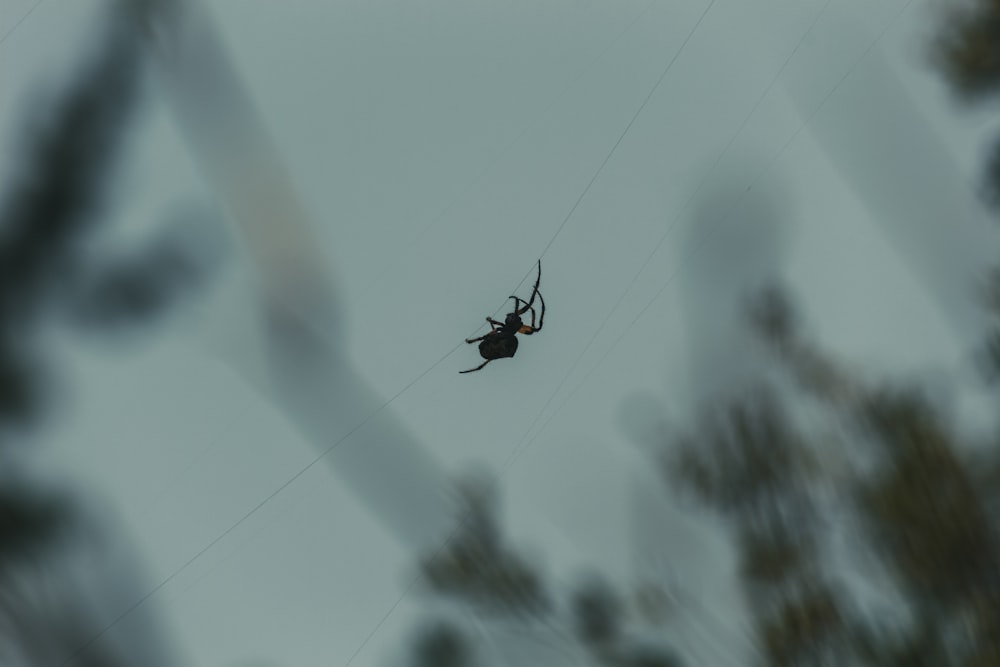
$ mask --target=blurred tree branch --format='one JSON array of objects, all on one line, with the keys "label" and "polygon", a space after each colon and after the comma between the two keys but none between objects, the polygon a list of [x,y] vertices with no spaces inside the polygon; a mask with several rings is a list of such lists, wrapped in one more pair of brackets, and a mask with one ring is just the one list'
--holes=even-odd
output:
[{"label": "blurred tree branch", "polygon": [[[114,11],[105,14],[92,50],[53,104],[41,110],[31,108],[19,150],[19,165],[0,202],[0,454],[5,466],[0,496],[0,662],[21,666],[79,665],[91,667],[133,664],[166,665],[172,660],[156,630],[150,626],[123,642],[117,630],[95,644],[112,626],[105,626],[109,612],[117,615],[121,591],[136,583],[128,571],[117,569],[113,588],[103,568],[120,545],[102,543],[94,533],[98,523],[79,509],[79,501],[50,491],[14,463],[12,452],[18,427],[37,426],[46,412],[44,379],[56,380],[42,334],[53,323],[78,324],[72,314],[86,313],[87,327],[97,331],[152,318],[172,304],[183,290],[175,287],[201,275],[188,260],[192,255],[191,237],[185,236],[154,242],[143,251],[158,261],[136,263],[123,272],[121,261],[89,252],[110,208],[107,196],[125,149],[143,91],[144,58],[131,24]],[[82,275],[97,278],[91,291],[77,290]]]}]

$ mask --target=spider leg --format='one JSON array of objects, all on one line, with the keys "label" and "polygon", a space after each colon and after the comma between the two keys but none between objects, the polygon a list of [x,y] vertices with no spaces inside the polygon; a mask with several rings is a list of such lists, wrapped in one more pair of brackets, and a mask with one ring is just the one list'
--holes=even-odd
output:
[{"label": "spider leg", "polygon": [[[517,311],[517,315],[521,315],[526,311],[531,311],[531,329],[540,329],[541,325],[535,328],[535,323],[537,315],[536,311],[530,302],[523,302],[526,304],[524,308]],[[544,316],[544,301],[542,298],[542,315],[539,321],[543,320]],[[522,302],[524,301],[516,297],[510,297]],[[541,298],[540,292],[536,292],[537,296]]]},{"label": "spider leg", "polygon": [[[515,300],[515,311],[517,315],[523,314],[530,306],[527,302],[520,298],[512,295],[508,298]],[[525,303],[525,307],[521,308],[521,303]]]},{"label": "spider leg", "polygon": [[532,326],[535,331],[540,331],[543,325],[545,310],[545,303],[543,298],[540,292],[536,291],[536,293],[539,298],[541,305],[541,315],[540,315],[537,327],[535,327],[534,315],[534,311],[532,308]]},{"label": "spider leg", "polygon": [[[525,302],[524,300],[514,296],[510,296],[516,301],[516,306],[519,306],[515,313],[519,316],[523,314],[527,311],[530,311],[532,315],[532,325],[533,327],[536,316],[536,312],[530,302]],[[519,308],[520,303],[524,303],[526,305],[522,308]]]},{"label": "spider leg", "polygon": [[491,317],[487,317],[486,319],[491,325],[493,331],[496,331],[497,328],[502,326],[504,324],[496,320]]},{"label": "spider leg", "polygon": [[493,360],[492,359],[488,359],[478,366],[474,368],[458,372],[461,374],[473,372],[480,370]]},{"label": "spider leg", "polygon": [[538,261],[538,271],[535,284],[533,285],[532,295],[529,300],[529,304],[533,303],[535,296],[539,294],[539,290],[541,275],[541,271],[540,258]]},{"label": "spider leg", "polygon": [[470,344],[481,341],[482,340],[486,338],[489,334],[488,334],[475,338],[469,339],[465,339],[466,343]]},{"label": "spider leg", "polygon": [[531,299],[533,302],[534,295],[538,293],[540,283],[541,273],[540,258],[537,263],[538,271],[536,281],[533,288],[533,294]]},{"label": "spider leg", "polygon": [[513,296],[509,297],[514,299],[518,302],[524,302],[525,306],[517,311],[518,316],[522,314],[531,308],[536,296],[539,296],[539,289],[541,274],[540,260],[538,260],[538,272],[536,281],[533,287],[530,299],[526,303],[525,301]]}]

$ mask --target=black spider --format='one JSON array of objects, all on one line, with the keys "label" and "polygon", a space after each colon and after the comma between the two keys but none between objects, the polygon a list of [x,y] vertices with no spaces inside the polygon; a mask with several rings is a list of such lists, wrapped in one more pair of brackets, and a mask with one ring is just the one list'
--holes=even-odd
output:
[{"label": "black spider", "polygon": [[[542,329],[545,311],[545,302],[539,291],[541,272],[539,259],[538,266],[538,275],[530,298],[527,302],[515,296],[508,297],[515,300],[515,311],[507,314],[503,323],[490,317],[486,318],[491,326],[491,331],[483,336],[465,340],[469,344],[479,342],[479,353],[486,361],[477,367],[459,372],[466,373],[480,370],[493,360],[503,358],[514,357],[519,344],[515,334],[530,335]],[[537,295],[541,305],[541,314],[535,326],[536,312],[532,305]],[[524,324],[520,316],[530,310],[531,314],[531,325]]]}]

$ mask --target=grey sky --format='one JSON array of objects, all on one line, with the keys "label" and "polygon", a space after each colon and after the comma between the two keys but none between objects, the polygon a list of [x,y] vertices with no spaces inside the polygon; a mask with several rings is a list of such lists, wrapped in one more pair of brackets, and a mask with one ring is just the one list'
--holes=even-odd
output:
[{"label": "grey sky", "polygon": [[[323,425],[343,435],[430,367],[494,313],[544,250],[542,289],[549,307],[544,333],[522,341],[518,356],[464,377],[456,373],[479,363],[474,346],[461,345],[372,420],[370,429],[304,474],[187,568],[188,560],[311,462],[319,451],[300,434],[322,405],[284,412],[249,380],[263,368],[251,260],[235,234],[211,289],[149,340],[125,347],[62,345],[73,398],[43,436],[38,456],[110,505],[145,561],[149,588],[173,576],[148,602],[162,614],[186,665],[345,665],[399,597],[410,578],[415,556],[394,524],[393,485],[437,484],[435,475],[478,463],[503,471],[503,494],[509,531],[566,584],[582,565],[600,566],[627,584],[638,567],[662,573],[636,556],[635,484],[652,489],[647,460],[622,424],[652,411],[627,412],[632,400],[660,406],[668,420],[682,420],[693,399],[732,378],[717,372],[718,360],[740,349],[732,310],[744,288],[775,273],[789,282],[821,340],[872,370],[952,371],[976,325],[955,284],[974,278],[974,259],[996,256],[997,240],[973,194],[985,117],[958,113],[918,58],[932,16],[923,2],[854,0],[716,0],[571,217],[565,218],[707,6],[708,1],[418,1],[212,0],[206,4],[287,170],[333,270],[346,324],[336,345],[357,374],[353,422]],[[33,11],[0,46],[0,177],[8,177],[19,114],[41,84],[67,76],[101,2],[7,0],[0,12],[0,36]],[[169,105],[169,94],[154,80],[118,191],[113,221],[118,234],[139,234],[156,226],[165,205],[216,198]],[[642,512],[661,501],[676,532],[642,549],[671,560],[678,576],[708,610],[736,624],[727,552],[710,518],[685,513],[649,490]],[[418,595],[406,596],[352,665],[388,665],[424,609]],[[422,474],[397,460],[400,479],[374,479],[377,432],[407,432],[433,460]],[[681,650],[707,665],[719,643],[698,628],[709,621],[683,617]],[[871,149],[877,122],[895,127],[907,144]],[[962,211],[961,219],[936,220],[917,195]],[[933,233],[939,223],[964,243],[945,250]]]}]

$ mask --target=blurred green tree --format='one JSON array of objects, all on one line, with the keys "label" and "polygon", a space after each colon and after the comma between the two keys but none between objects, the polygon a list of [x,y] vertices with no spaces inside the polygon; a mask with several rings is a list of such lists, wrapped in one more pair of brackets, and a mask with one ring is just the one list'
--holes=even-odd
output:
[{"label": "blurred green tree", "polygon": [[73,500],[30,477],[14,460],[18,438],[45,415],[48,383],[56,379],[43,332],[52,327],[70,328],[73,332],[102,332],[147,322],[163,311],[208,270],[197,247],[204,239],[168,233],[126,258],[110,252],[94,256],[95,238],[108,211],[108,195],[142,98],[144,61],[138,38],[126,20],[112,9],[95,39],[92,52],[82,59],[72,79],[44,109],[31,108],[19,139],[18,164],[0,199],[0,464],[0,641],[0,663],[34,665],[68,664],[109,665],[133,664],[129,657],[91,644],[99,630],[81,602],[77,610],[65,599],[56,599],[57,619],[28,613],[39,601],[59,585],[53,572],[66,570],[59,557],[87,539],[93,525]]}]

